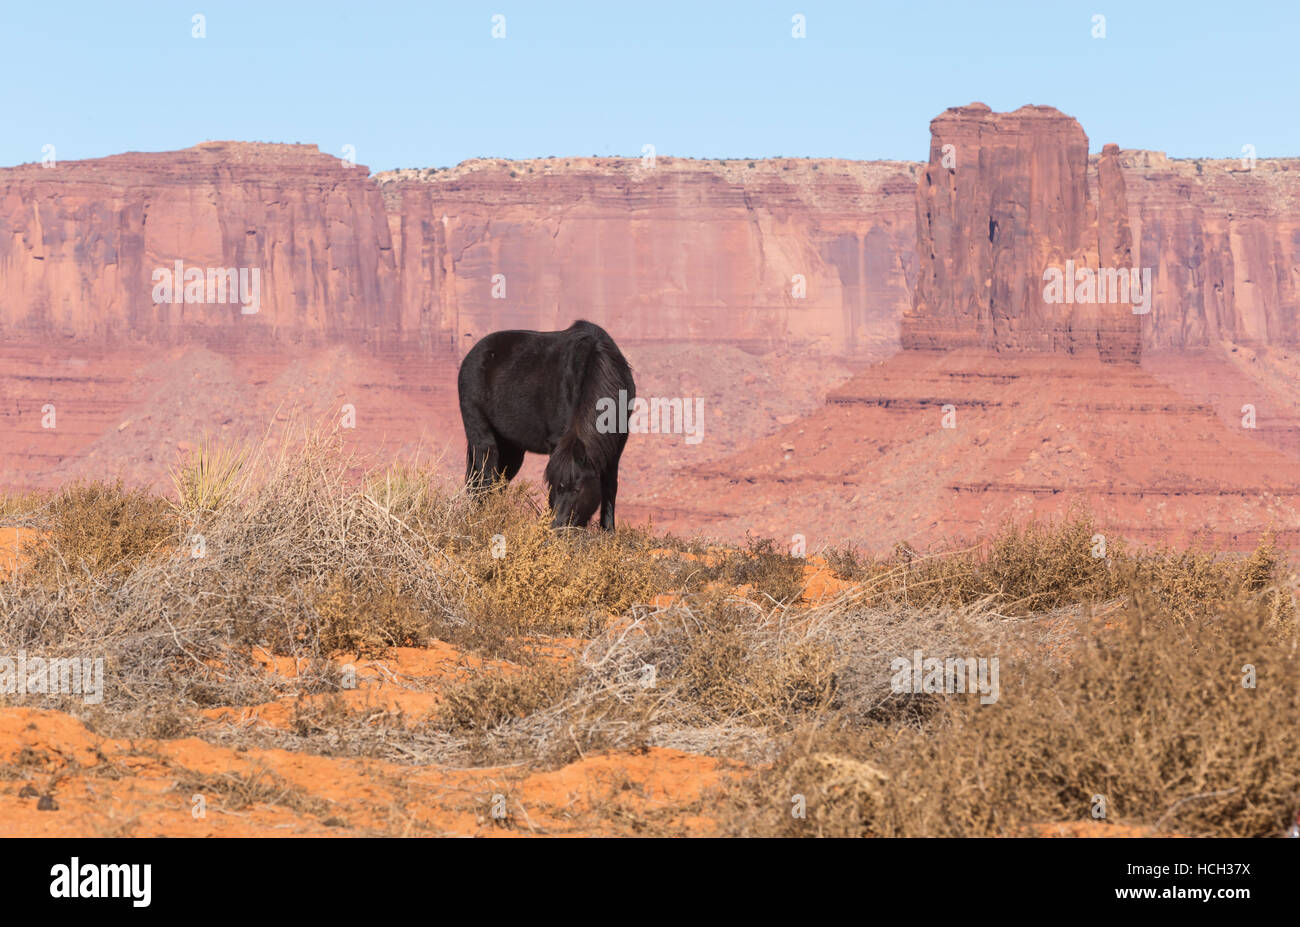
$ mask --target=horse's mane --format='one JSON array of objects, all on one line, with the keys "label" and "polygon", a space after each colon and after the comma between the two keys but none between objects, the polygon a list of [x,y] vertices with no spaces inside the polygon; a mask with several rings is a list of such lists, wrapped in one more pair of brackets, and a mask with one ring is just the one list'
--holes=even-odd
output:
[{"label": "horse's mane", "polygon": [[617,406],[620,390],[625,391],[628,405],[635,396],[635,389],[630,367],[613,341],[602,328],[580,319],[570,327],[577,333],[574,361],[586,365],[577,389],[573,417],[569,427],[552,454],[546,470],[546,479],[550,482],[560,474],[560,467],[572,466],[575,441],[581,441],[589,463],[601,472],[618,458],[624,438],[618,431],[603,433],[597,428],[597,402],[604,397],[612,400]]}]

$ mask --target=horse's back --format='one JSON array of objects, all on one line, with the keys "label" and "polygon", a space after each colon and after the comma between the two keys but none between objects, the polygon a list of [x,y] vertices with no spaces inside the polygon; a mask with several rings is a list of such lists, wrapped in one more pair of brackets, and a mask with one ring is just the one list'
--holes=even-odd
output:
[{"label": "horse's back", "polygon": [[599,347],[609,354],[620,368],[631,369],[612,338],[600,325],[584,320],[577,320],[567,329],[555,331],[503,330],[487,334],[473,346],[461,362],[458,384],[463,392],[472,377],[495,369],[554,366],[562,362],[587,364],[591,357],[583,347]]},{"label": "horse's back", "polygon": [[603,374],[602,393],[616,397],[620,388],[634,396],[630,368],[607,331],[595,324],[581,319],[562,331],[503,330],[485,335],[467,353],[458,371],[458,392],[463,419],[487,420],[499,436],[533,453],[550,453],[573,419],[581,400],[590,375],[599,369]]}]

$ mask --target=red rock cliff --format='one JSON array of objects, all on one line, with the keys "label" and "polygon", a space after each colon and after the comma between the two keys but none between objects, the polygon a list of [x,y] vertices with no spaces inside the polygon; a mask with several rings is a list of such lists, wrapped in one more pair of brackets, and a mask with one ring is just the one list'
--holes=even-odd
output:
[{"label": "red rock cliff", "polygon": [[[163,343],[331,342],[429,350],[458,346],[495,327],[561,327],[580,315],[607,324],[629,339],[802,345],[838,352],[889,350],[901,343],[930,349],[966,345],[1136,357],[1138,332],[1146,350],[1195,348],[1221,341],[1300,344],[1300,160],[1176,161],[1157,153],[1108,149],[1092,158],[1079,123],[1045,106],[1000,115],[973,104],[934,119],[929,164],[786,159],[716,161],[612,159],[481,160],[450,169],[369,174],[308,146],[210,142],[188,150],[0,169],[0,340]],[[1070,261],[1077,265],[1151,268],[1153,287],[1148,314],[1134,316],[1130,303],[1045,303],[1043,270]],[[180,260],[190,268],[258,268],[261,306],[254,316],[231,304],[155,304],[152,274]]]},{"label": "red rock cliff", "polygon": [[659,158],[651,168],[629,159],[556,159],[470,162],[448,171],[404,171],[380,175],[400,268],[402,319],[441,340],[466,341],[503,327],[562,328],[578,316],[607,324],[630,340],[730,342],[760,346],[805,342],[836,351],[852,351],[883,342],[896,344],[896,318],[908,301],[914,232],[911,219],[915,164],[790,160],[709,162]]},{"label": "red rock cliff", "polygon": [[[896,320],[912,297],[914,164],[792,160],[705,162],[661,158],[649,169],[637,159],[481,161],[442,171],[397,172],[373,177],[309,146],[207,143],[181,152],[141,154],[0,170],[0,338],[164,343],[187,339],[233,344],[260,339],[314,343],[336,340],[395,347],[446,348],[499,327],[565,328],[577,316],[607,323],[628,339],[726,341],[758,346],[803,343],[841,352],[897,344]],[[261,309],[253,316],[230,304],[155,304],[153,274],[179,261],[187,268],[259,268]]]},{"label": "red rock cliff", "polygon": [[[225,343],[259,336],[311,341],[333,338],[380,341],[399,337],[394,261],[380,194],[364,167],[352,167],[309,146],[214,142],[177,152],[123,155],[54,166],[27,165],[0,172],[0,337],[165,343],[190,338]],[[187,268],[258,268],[259,312],[245,315],[238,304],[155,304],[153,271],[174,268],[177,259]]]},{"label": "red rock cliff", "polygon": [[1146,348],[1181,350],[1228,340],[1247,344],[1300,345],[1300,159],[1168,159],[1163,153],[1127,150],[1117,153],[1128,201],[1135,263],[1152,269],[1156,287],[1151,312],[1144,326]]}]

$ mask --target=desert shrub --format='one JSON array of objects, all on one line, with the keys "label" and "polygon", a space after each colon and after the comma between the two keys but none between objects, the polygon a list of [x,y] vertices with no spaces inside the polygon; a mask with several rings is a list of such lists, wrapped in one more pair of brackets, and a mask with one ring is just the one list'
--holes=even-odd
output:
[{"label": "desert shrub", "polygon": [[[1054,524],[1031,523],[1021,526],[1007,526],[995,537],[988,553],[979,562],[968,586],[960,592],[964,600],[990,594],[1009,611],[1022,614],[1081,601],[1100,601],[1117,595],[1118,585],[1106,558],[1094,556],[1093,547],[1098,532],[1090,516],[1082,515]],[[1122,552],[1113,549],[1116,545],[1112,542],[1111,556],[1122,556]]]},{"label": "desert shrub", "polygon": [[444,690],[438,712],[432,722],[435,726],[453,730],[486,731],[512,719],[521,719],[553,705],[569,692],[576,681],[576,673],[569,668],[545,664],[510,673],[491,672],[448,687]]},{"label": "desert shrub", "polygon": [[806,560],[778,551],[772,539],[751,539],[738,556],[732,556],[728,572],[728,580],[736,585],[750,585],[760,594],[769,596],[779,602],[789,602],[797,598],[803,590],[803,572]]},{"label": "desert shrub", "polygon": [[828,566],[837,577],[850,581],[860,581],[866,579],[876,572],[875,560],[850,543],[827,549],[823,554]]},{"label": "desert shrub", "polygon": [[722,792],[719,832],[728,836],[866,837],[879,835],[880,821],[890,800],[890,776],[868,758],[878,749],[874,739],[883,735],[883,729],[838,729],[809,724],[788,735],[775,762],[747,779],[732,781]]},{"label": "desert shrub", "polygon": [[700,592],[710,588],[725,587],[729,590],[746,585],[754,596],[766,596],[777,602],[793,602],[803,592],[805,559],[783,553],[772,539],[749,537],[743,547],[720,546],[668,536],[656,539],[655,546],[660,553],[667,551],[669,555],[661,559],[658,570],[670,578],[669,589],[679,592]]},{"label": "desert shrub", "polygon": [[368,655],[376,654],[394,646],[419,646],[428,642],[432,635],[429,621],[421,612],[413,598],[403,593],[396,584],[383,587],[360,587],[344,573],[338,572],[331,575],[323,587],[311,600],[320,624],[315,630],[323,652],[345,651]]},{"label": "desert shrub", "polygon": [[873,601],[908,606],[963,606],[986,601],[1006,615],[1024,615],[1065,605],[1105,601],[1119,595],[1121,586],[1115,566],[1127,556],[1122,544],[1111,540],[1106,558],[1094,556],[1094,537],[1099,533],[1090,514],[1075,510],[1059,521],[1004,524],[987,543],[963,550],[922,555],[905,543],[897,544],[891,557],[874,557],[848,545],[826,551],[827,563],[838,577],[862,583]]},{"label": "desert shrub", "polygon": [[1058,522],[1004,525],[985,548],[978,548],[951,555],[921,558],[903,544],[889,561],[876,567],[881,578],[879,596],[919,605],[933,604],[964,605],[988,598],[1004,614],[1021,615],[1074,603],[1101,601],[1116,596],[1119,590],[1112,562],[1124,554],[1113,541],[1107,558],[1093,556],[1096,527],[1090,515],[1076,513]]},{"label": "desert shrub", "polygon": [[[1091,820],[1095,795],[1105,798],[1107,821],[1196,835],[1263,836],[1281,830],[1300,806],[1300,771],[1293,761],[1300,744],[1300,693],[1294,684],[1300,665],[1295,634],[1256,599],[1240,599],[1213,616],[1193,617],[1155,605],[1131,608],[1117,628],[1082,621],[1061,659],[1045,659],[1028,649],[1001,670],[1002,693],[995,705],[981,705],[977,697],[935,695],[939,709],[923,727],[856,726],[832,719],[791,739],[777,763],[731,794],[726,827],[732,833],[912,836],[1027,834],[1046,823]],[[810,804],[806,820],[791,818],[790,803],[793,794],[804,794]],[[1255,687],[1242,686],[1247,663],[1258,673]]]},{"label": "desert shrub", "polygon": [[1225,557],[1202,551],[1134,550],[1115,538],[1107,539],[1104,557],[1095,556],[1097,535],[1102,534],[1090,514],[1076,510],[1058,521],[1005,524],[988,544],[962,551],[921,556],[902,543],[889,558],[872,558],[849,546],[827,552],[828,565],[841,577],[862,583],[868,601],[920,607],[943,606],[958,607],[985,602],[1004,615],[1023,616],[1071,605],[1095,605],[1128,597],[1140,597],[1170,609],[1203,610],[1221,607],[1243,594],[1267,596],[1277,617],[1290,616],[1293,605],[1280,583],[1284,560],[1269,536],[1247,557]]},{"label": "desert shrub", "polygon": [[791,634],[784,640],[770,637],[770,628],[747,607],[723,601],[696,610],[691,617],[697,626],[690,631],[676,666],[667,666],[666,678],[683,686],[680,699],[698,708],[702,716],[708,719],[782,725],[797,714],[831,706],[835,694],[837,661],[833,650],[826,642]]},{"label": "desert shrub", "polygon": [[160,550],[176,539],[176,523],[165,500],[139,490],[126,490],[119,481],[114,483],[80,483],[69,486],[52,497],[38,519],[39,530],[35,538],[23,549],[27,562],[24,572],[45,582],[57,582],[82,571],[94,574],[124,574],[147,556]]},{"label": "desert shrub", "polygon": [[13,519],[34,514],[46,502],[46,495],[36,492],[0,493],[0,519]]},{"label": "desert shrub", "polygon": [[368,476],[360,493],[364,500],[387,517],[407,521],[429,523],[437,507],[448,508],[448,501],[431,489],[429,474],[406,465],[394,464],[380,473]]},{"label": "desert shrub", "polygon": [[1125,590],[1133,599],[1182,615],[1211,613],[1240,598],[1256,598],[1272,620],[1287,621],[1294,620],[1294,604],[1283,577],[1285,562],[1272,537],[1266,535],[1251,553],[1244,557],[1222,558],[1210,553],[1193,550],[1175,552],[1162,550],[1146,556],[1131,558],[1120,567]]},{"label": "desert shrub", "polygon": [[464,590],[463,615],[472,624],[499,626],[510,633],[576,633],[602,624],[608,618],[667,589],[663,576],[649,557],[638,555],[642,546],[635,535],[552,531],[547,515],[528,505],[525,486],[519,486],[495,493],[480,510],[469,513],[464,524],[444,539],[443,554],[468,579]]},{"label": "desert shrub", "polygon": [[621,682],[636,691],[652,672],[653,695],[662,699],[662,714],[680,723],[771,725],[783,727],[805,714],[828,708],[835,703],[841,656],[826,629],[781,606],[767,607],[716,591],[691,596],[666,609],[637,614],[635,623],[610,630],[588,650],[587,660],[606,678]]}]

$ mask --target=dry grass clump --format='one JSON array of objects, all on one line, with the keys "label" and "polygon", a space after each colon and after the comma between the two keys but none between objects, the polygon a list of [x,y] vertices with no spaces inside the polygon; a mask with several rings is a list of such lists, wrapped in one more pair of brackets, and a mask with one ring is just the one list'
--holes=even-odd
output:
[{"label": "dry grass clump", "polygon": [[170,791],[181,793],[189,800],[196,795],[217,806],[214,810],[238,812],[256,805],[267,805],[283,807],[301,813],[324,817],[329,816],[331,809],[329,803],[286,781],[269,769],[261,768],[245,774],[236,772],[212,773],[200,773],[189,770],[181,770]]},{"label": "dry grass clump", "polygon": [[677,556],[663,559],[660,568],[671,577],[671,588],[684,592],[700,592],[711,586],[748,587],[757,596],[769,598],[776,602],[794,602],[803,591],[806,559],[793,556],[778,549],[773,539],[749,537],[743,547],[720,547],[669,536],[654,539],[655,549],[673,551]]},{"label": "dry grass clump", "polygon": [[902,543],[889,558],[871,558],[850,547],[827,551],[827,561],[839,577],[860,581],[870,602],[921,607],[960,607],[984,602],[1006,616],[1023,616],[1072,605],[1098,605],[1131,594],[1142,595],[1174,610],[1215,608],[1243,594],[1267,592],[1276,618],[1292,614],[1291,597],[1276,583],[1283,559],[1269,536],[1247,557],[1224,557],[1205,551],[1135,551],[1116,538],[1105,538],[1090,514],[1076,509],[1057,521],[1006,524],[987,544],[960,551],[921,556]]},{"label": "dry grass clump", "polygon": [[366,655],[378,654],[394,646],[422,646],[431,640],[431,623],[422,615],[413,597],[403,593],[396,581],[382,588],[360,585],[343,571],[330,575],[323,588],[311,598],[311,609],[319,622],[313,630],[324,652],[346,651]]},{"label": "dry grass clump", "polygon": [[837,694],[837,673],[843,664],[831,633],[815,621],[780,606],[763,606],[734,596],[698,595],[665,611],[644,617],[636,639],[623,641],[639,678],[672,690],[675,720],[684,724],[716,723],[783,726],[804,714],[831,707]]},{"label": "dry grass clump", "polygon": [[463,521],[437,530],[425,530],[425,534],[465,576],[464,597],[458,614],[481,631],[494,628],[504,637],[522,634],[577,634],[602,626],[608,618],[669,589],[665,576],[644,553],[648,540],[634,531],[621,531],[612,536],[578,531],[554,532],[549,526],[549,517],[529,503],[527,486],[517,485],[493,495],[477,510],[465,510]]},{"label": "dry grass clump", "polygon": [[511,720],[523,719],[556,704],[571,691],[577,681],[577,674],[572,668],[544,664],[531,667],[517,673],[488,673],[448,687],[443,692],[439,710],[433,724],[441,728],[479,733],[491,730]]},{"label": "dry grass clump", "polygon": [[[1019,835],[1043,823],[1088,820],[1104,798],[1106,820],[1195,835],[1258,836],[1277,833],[1300,806],[1300,769],[1294,761],[1300,746],[1300,649],[1293,629],[1276,619],[1260,597],[1238,600],[1214,615],[1194,616],[1152,605],[1134,604],[1111,630],[1082,620],[1055,658],[1003,641],[1000,700],[985,706],[974,696],[932,694],[936,709],[923,726],[859,725],[832,716],[790,738],[776,764],[730,794],[726,830],[744,834],[919,836]],[[790,813],[796,794],[808,801],[805,818]],[[969,646],[965,653],[987,655],[987,641]],[[1257,673],[1255,687],[1245,687],[1247,664]]]},{"label": "dry grass clump", "polygon": [[51,497],[35,515],[41,526],[41,533],[24,548],[24,572],[43,583],[56,584],[77,575],[121,575],[130,571],[146,557],[159,551],[175,539],[176,522],[165,500],[139,490],[126,490],[119,481],[114,483],[80,483],[69,486]]}]

